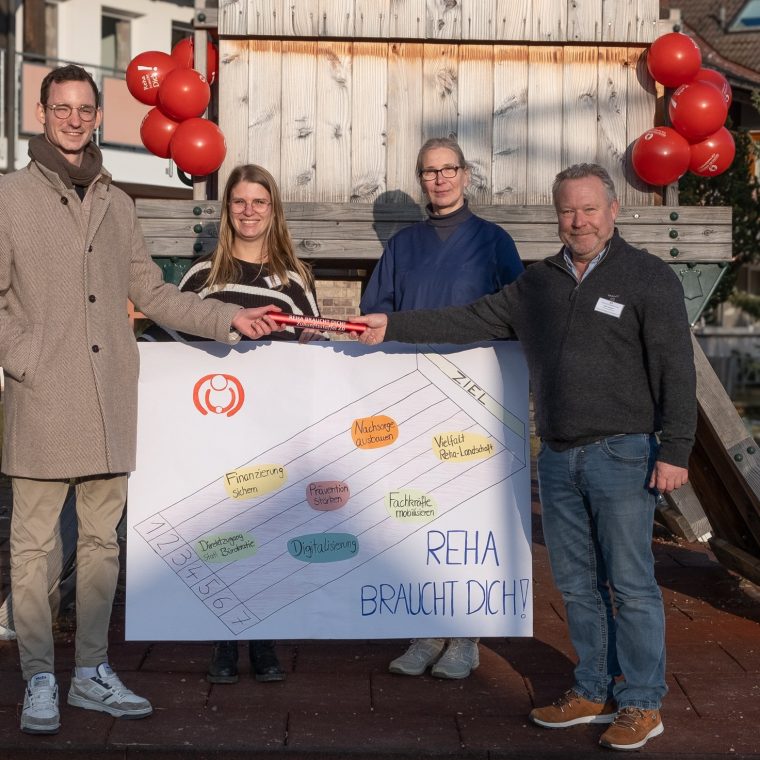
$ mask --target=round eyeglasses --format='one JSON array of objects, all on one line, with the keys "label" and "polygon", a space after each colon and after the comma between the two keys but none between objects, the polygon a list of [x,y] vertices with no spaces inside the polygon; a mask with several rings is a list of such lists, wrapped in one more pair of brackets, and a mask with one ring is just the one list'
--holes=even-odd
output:
[{"label": "round eyeglasses", "polygon": [[57,118],[63,120],[69,118],[73,110],[77,111],[81,120],[85,122],[89,122],[94,120],[98,110],[95,106],[85,105],[75,107],[65,104],[56,104],[52,105],[46,105],[45,108],[51,110]]},{"label": "round eyeglasses", "polygon": [[419,172],[419,177],[425,181],[431,181],[436,180],[439,174],[444,178],[449,179],[456,177],[459,170],[463,168],[459,166],[449,166],[438,169],[424,169]]},{"label": "round eyeglasses", "polygon": [[253,211],[263,212],[271,205],[271,201],[264,199],[258,198],[250,201],[249,203],[243,199],[234,199],[229,202],[228,206],[233,213],[240,214],[244,213],[249,205]]}]

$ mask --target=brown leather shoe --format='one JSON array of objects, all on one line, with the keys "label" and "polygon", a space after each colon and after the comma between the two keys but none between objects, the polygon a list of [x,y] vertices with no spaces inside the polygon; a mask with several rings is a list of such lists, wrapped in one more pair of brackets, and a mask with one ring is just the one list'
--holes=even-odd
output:
[{"label": "brown leather shoe", "polygon": [[570,689],[551,705],[533,709],[529,715],[530,720],[543,727],[550,728],[564,728],[580,724],[593,723],[611,723],[615,718],[616,709],[614,703],[610,700],[604,703],[593,702],[582,697],[574,691]]},{"label": "brown leather shoe", "polygon": [[602,735],[599,742],[602,746],[619,750],[633,750],[643,747],[649,739],[664,733],[664,727],[658,710],[647,710],[628,706],[620,709],[613,723]]}]

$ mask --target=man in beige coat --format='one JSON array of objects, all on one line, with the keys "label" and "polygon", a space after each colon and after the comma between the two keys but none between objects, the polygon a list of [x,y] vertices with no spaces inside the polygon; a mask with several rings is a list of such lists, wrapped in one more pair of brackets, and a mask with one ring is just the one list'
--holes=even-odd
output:
[{"label": "man in beige coat", "polygon": [[116,527],[126,502],[127,474],[135,468],[138,351],[127,315],[127,298],[149,317],[168,327],[234,344],[242,334],[257,339],[278,328],[265,314],[274,308],[247,309],[183,293],[162,281],[161,272],[148,255],[130,197],[112,185],[110,176],[102,167],[102,154],[90,138],[102,119],[97,88],[90,75],[78,66],[66,66],[49,73],[43,80],[37,114],[45,133],[30,139],[28,167],[0,179],[0,362],[5,374],[5,423],[2,457],[3,471],[13,478],[13,513],[11,529],[11,571],[16,629],[23,676],[27,683],[21,722],[22,732],[49,734],[59,731],[58,690],[54,673],[54,651],[47,583],[47,556],[54,544],[55,526],[70,484],[75,484],[78,516],[76,665],[68,695],[68,704],[129,719],[151,715],[151,704],[125,687],[107,663],[107,634],[119,567]]}]

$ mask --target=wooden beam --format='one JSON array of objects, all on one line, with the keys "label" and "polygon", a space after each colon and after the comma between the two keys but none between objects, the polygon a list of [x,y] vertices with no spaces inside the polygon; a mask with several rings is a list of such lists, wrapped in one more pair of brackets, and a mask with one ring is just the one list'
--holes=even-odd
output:
[{"label": "wooden beam", "polygon": [[693,339],[699,409],[696,443],[690,461],[690,481],[717,537],[760,559],[760,452],[757,445],[749,435],[733,404],[697,342]]},{"label": "wooden beam", "polygon": [[709,542],[711,548],[715,554],[717,559],[723,566],[736,572],[755,584],[760,585],[760,559],[720,538],[714,536]]}]

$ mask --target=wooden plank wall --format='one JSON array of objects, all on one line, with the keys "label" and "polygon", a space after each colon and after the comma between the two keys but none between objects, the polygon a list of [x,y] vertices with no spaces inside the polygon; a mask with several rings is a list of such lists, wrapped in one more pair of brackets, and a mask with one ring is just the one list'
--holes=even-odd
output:
[{"label": "wooden plank wall", "polygon": [[[420,202],[421,193],[413,171],[417,150],[425,138],[454,135],[461,143],[472,169],[471,199],[478,204],[551,204],[550,187],[556,172],[579,160],[597,160],[612,172],[623,204],[637,206],[657,203],[653,190],[639,181],[628,166],[627,153],[633,141],[654,122],[656,91],[643,60],[644,45],[486,44],[450,41],[389,41],[250,38],[220,38],[220,125],[228,143],[228,155],[220,171],[220,187],[234,166],[245,161],[262,164],[275,174],[286,200],[305,202]],[[326,2],[292,2],[292,29],[337,26],[356,29],[356,9],[386,6],[398,15],[411,5],[398,0]],[[502,6],[542,8],[542,25],[535,21],[532,33],[549,35],[548,19],[553,18],[575,36],[601,34],[600,18],[580,11],[598,6],[600,14],[613,4],[570,2],[572,12],[554,13],[561,3],[535,0]],[[461,19],[468,12],[468,29],[490,30],[496,17],[479,13],[477,2],[444,3],[428,0],[425,30],[442,25],[450,38],[464,37]],[[253,7],[262,30],[264,8],[282,6],[274,2],[225,3],[219,14],[222,19],[238,7],[238,28],[249,30]],[[618,2],[623,17],[614,19],[627,34],[640,27],[637,2]],[[517,33],[515,13],[509,13],[511,35]],[[343,9],[339,15],[325,15],[327,7]],[[381,29],[379,16],[372,15],[373,28]],[[452,17],[450,6],[460,10]]]},{"label": "wooden plank wall", "polygon": [[659,0],[227,0],[219,5],[217,22],[220,36],[220,124],[230,148],[219,178],[222,185],[233,166],[243,162],[261,163],[277,177],[286,200],[302,202],[420,202],[421,193],[413,171],[420,143],[432,136],[454,136],[461,142],[472,173],[470,196],[475,204],[549,204],[551,180],[560,169],[579,160],[597,160],[610,170],[625,205],[648,205],[658,202],[651,189],[643,185],[628,167],[627,153],[633,141],[655,121],[655,87],[641,58],[648,44],[658,35]]},{"label": "wooden plank wall", "polygon": [[496,41],[524,41],[547,42],[583,41],[631,43],[649,43],[654,39],[659,10],[659,0],[223,0],[220,4],[218,24],[222,36],[319,37]]},{"label": "wooden plank wall", "polygon": [[[422,213],[418,206],[397,204],[315,203],[285,203],[285,217],[298,255],[315,261],[370,260],[379,258],[387,239],[404,227],[420,220]],[[622,206],[616,223],[626,240],[681,268],[680,277],[696,262],[728,263],[731,259],[732,211],[730,207],[679,207],[674,219],[673,208],[664,206]],[[220,209],[219,201],[172,201],[142,199],[137,201],[137,210],[150,254],[155,257],[192,257],[211,252],[216,244]],[[501,226],[513,237],[523,261],[536,261],[555,254],[559,248],[556,214],[552,206],[516,206],[501,204],[497,205],[473,205],[474,213]]]}]

